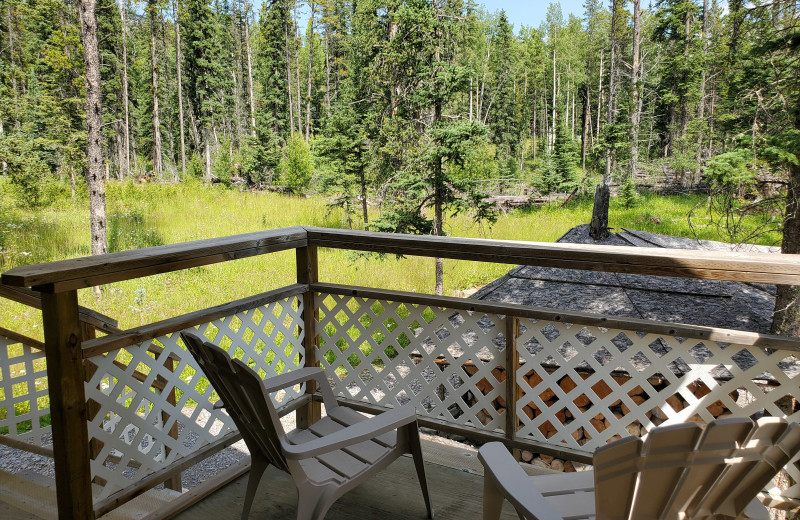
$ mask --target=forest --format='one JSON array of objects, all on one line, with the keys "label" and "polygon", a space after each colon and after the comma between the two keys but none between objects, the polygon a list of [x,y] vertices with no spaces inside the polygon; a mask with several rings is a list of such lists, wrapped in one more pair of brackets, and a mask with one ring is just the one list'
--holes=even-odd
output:
[{"label": "forest", "polygon": [[[349,225],[373,230],[444,235],[446,218],[462,212],[481,222],[496,218],[478,182],[490,179],[526,179],[541,192],[591,193],[597,181],[614,182],[632,202],[638,186],[664,182],[707,193],[709,208],[728,241],[751,241],[766,230],[782,230],[784,253],[800,252],[797,192],[800,181],[800,7],[795,0],[748,1],[660,0],[644,6],[640,0],[585,0],[583,16],[565,16],[558,3],[549,3],[543,24],[516,30],[503,11],[489,12],[475,0],[264,0],[259,6],[247,0],[78,0],[0,0],[0,175],[8,179],[18,204],[33,208],[47,206],[58,192],[90,193],[93,254],[106,251],[105,224],[98,226],[105,181],[132,178],[152,182],[180,182],[189,178],[239,189],[321,193],[345,211]],[[369,200],[381,201],[377,215],[368,206]]]}]

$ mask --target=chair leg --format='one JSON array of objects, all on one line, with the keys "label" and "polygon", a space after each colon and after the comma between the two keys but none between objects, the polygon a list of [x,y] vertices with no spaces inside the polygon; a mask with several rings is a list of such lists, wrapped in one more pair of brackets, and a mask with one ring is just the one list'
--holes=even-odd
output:
[{"label": "chair leg", "polygon": [[298,488],[297,520],[323,520],[326,513],[334,501],[330,499],[329,495],[323,491],[321,493],[318,488],[308,491],[302,491]]},{"label": "chair leg", "polygon": [[254,497],[263,474],[269,465],[269,463],[265,458],[257,456],[251,456],[251,466],[241,519],[246,520],[248,518]]},{"label": "chair leg", "polygon": [[408,438],[409,446],[415,465],[418,478],[422,491],[429,519],[434,519],[434,511],[431,502],[425,472],[418,427],[416,421],[406,427]]},{"label": "chair leg", "polygon": [[483,511],[483,520],[499,520],[502,510],[503,502],[504,498],[500,491],[496,486],[489,475],[484,475]]}]

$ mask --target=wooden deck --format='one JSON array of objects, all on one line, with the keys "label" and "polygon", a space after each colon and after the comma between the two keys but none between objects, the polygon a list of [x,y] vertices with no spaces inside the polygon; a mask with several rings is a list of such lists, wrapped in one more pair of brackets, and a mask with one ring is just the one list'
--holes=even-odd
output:
[{"label": "wooden deck", "polygon": [[[426,518],[425,507],[412,460],[408,457],[401,457],[386,470],[380,473],[373,479],[341,497],[331,508],[326,516],[326,520],[421,520]],[[426,463],[426,469],[436,520],[448,520],[477,519],[481,517],[483,476],[436,464]],[[250,519],[292,520],[296,518],[296,492],[289,476],[270,466],[262,480],[250,515]],[[246,474],[174,518],[181,520],[195,520],[199,518],[212,518],[216,520],[239,519],[247,482]],[[517,519],[517,515],[507,502],[503,510],[502,520]]]},{"label": "wooden deck", "polygon": [[[437,520],[457,520],[481,517],[483,479],[481,466],[474,448],[422,433],[422,447],[428,481]],[[328,512],[326,520],[383,520],[426,519],[426,511],[412,459],[408,456],[402,456],[372,480],[341,497]],[[55,520],[57,512],[54,480],[34,474],[14,475],[0,471],[0,520]],[[249,519],[292,520],[296,518],[296,491],[288,475],[271,466],[263,476]],[[214,520],[239,519],[248,478],[247,473],[173,517],[182,520],[209,518]],[[111,520],[125,520],[162,517],[166,507],[175,506],[173,492],[153,489],[101,518]],[[551,473],[552,471],[523,463],[523,469],[531,475]],[[512,507],[506,503],[500,520],[515,520],[517,516]]]}]

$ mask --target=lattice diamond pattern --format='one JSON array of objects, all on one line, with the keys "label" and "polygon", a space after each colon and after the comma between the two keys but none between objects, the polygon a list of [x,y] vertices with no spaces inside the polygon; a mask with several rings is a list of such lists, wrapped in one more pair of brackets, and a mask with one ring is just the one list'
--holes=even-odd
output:
[{"label": "lattice diamond pattern", "polygon": [[493,315],[339,295],[317,294],[315,305],[319,312],[317,332],[320,336],[320,348],[318,356],[329,375],[334,392],[345,397],[390,407],[409,404],[414,405],[418,413],[460,424],[491,430],[502,428],[505,399],[505,371],[503,367],[504,319]]},{"label": "lattice diamond pattern", "polygon": [[[212,409],[216,395],[194,360],[186,351],[176,332],[142,344],[114,351],[90,360],[87,369],[92,375],[85,388],[90,411],[89,431],[94,457],[91,464],[93,477],[105,484],[94,500],[100,500],[173,462],[178,457],[185,456],[231,431],[236,427],[224,411]],[[229,316],[199,327],[200,331],[235,356],[246,362],[264,378],[303,366],[302,301],[297,296],[284,300]],[[297,387],[272,396],[277,405],[302,394],[305,388]]]},{"label": "lattice diamond pattern", "polygon": [[[545,321],[522,320],[521,335],[517,341],[518,351],[524,362],[517,371],[516,379],[521,391],[516,411],[520,421],[518,436],[592,452],[610,440],[629,435],[642,435],[657,425],[693,421],[704,424],[718,417],[784,416],[793,421],[800,421],[797,403],[798,381],[792,367],[791,353],[744,346]],[[800,474],[794,460],[786,469],[794,484],[784,495],[800,497]]]},{"label": "lattice diamond pattern", "polygon": [[48,385],[44,352],[0,335],[0,435],[6,435],[17,440],[40,446],[49,439],[50,427],[50,415]]}]

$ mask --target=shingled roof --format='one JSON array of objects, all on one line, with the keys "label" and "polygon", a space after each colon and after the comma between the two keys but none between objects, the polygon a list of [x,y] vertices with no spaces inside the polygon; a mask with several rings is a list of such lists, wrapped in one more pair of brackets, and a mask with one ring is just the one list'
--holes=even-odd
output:
[{"label": "shingled roof", "polygon": [[[655,276],[597,272],[530,266],[518,266],[474,294],[471,298],[486,300],[670,322],[729,328],[762,333],[769,332],[775,300],[775,286],[771,285]],[[697,240],[625,229],[618,233],[611,233],[607,239],[598,242],[588,237],[589,225],[580,225],[567,232],[556,242],[613,245],[618,246],[718,250],[731,250],[778,253],[780,249],[754,245],[736,246],[720,242]]]}]

